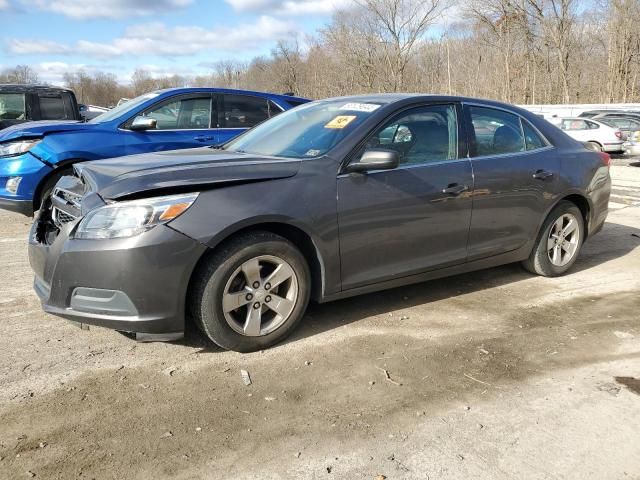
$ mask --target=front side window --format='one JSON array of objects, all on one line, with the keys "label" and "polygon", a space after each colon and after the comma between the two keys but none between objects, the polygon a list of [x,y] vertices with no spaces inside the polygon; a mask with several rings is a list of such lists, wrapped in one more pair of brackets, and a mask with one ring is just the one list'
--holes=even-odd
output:
[{"label": "front side window", "polygon": [[226,94],[224,97],[224,127],[229,128],[250,128],[269,118],[271,108],[277,108],[271,106],[267,99],[245,95],[240,95]]},{"label": "front side window", "polygon": [[211,98],[208,96],[198,98],[187,98],[177,99],[152,107],[142,115],[143,116],[156,119],[157,123],[156,129],[161,130],[192,129],[208,129],[209,125],[211,113]]},{"label": "front side window", "polygon": [[475,141],[476,151],[474,156],[487,156],[521,152],[525,150],[525,142],[520,122],[520,117],[516,115],[500,110],[484,107],[479,107],[471,106],[470,109],[471,118],[475,136]]},{"label": "front side window", "polygon": [[362,150],[371,149],[391,149],[398,152],[400,165],[414,165],[438,161],[456,159],[458,151],[456,110],[454,105],[433,105],[415,108],[401,114],[388,122],[371,136]]},{"label": "front side window", "polygon": [[0,120],[27,120],[26,112],[25,95],[22,93],[0,93]]}]

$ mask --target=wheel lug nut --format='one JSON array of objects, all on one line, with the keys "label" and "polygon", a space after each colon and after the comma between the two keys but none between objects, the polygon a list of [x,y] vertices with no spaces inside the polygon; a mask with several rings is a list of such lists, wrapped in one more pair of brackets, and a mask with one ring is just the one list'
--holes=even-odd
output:
[{"label": "wheel lug nut", "polygon": [[267,295],[265,298],[265,302],[267,302],[267,303],[271,301],[271,296]]},{"label": "wheel lug nut", "polygon": [[256,309],[260,308],[260,304],[261,303],[257,302],[255,304],[254,302],[253,308]]},{"label": "wheel lug nut", "polygon": [[253,296],[251,293],[248,293],[246,296],[246,300],[248,301],[252,300]]},{"label": "wheel lug nut", "polygon": [[255,289],[259,288],[260,284],[258,281],[254,281],[256,282],[253,282],[253,288]]},{"label": "wheel lug nut", "polygon": [[265,285],[265,289],[267,290],[271,289],[271,285],[270,283],[266,283]]}]

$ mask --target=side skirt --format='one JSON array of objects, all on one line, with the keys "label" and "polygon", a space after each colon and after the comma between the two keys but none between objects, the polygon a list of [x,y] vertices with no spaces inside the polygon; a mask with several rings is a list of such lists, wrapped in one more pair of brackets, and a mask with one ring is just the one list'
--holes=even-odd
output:
[{"label": "side skirt", "polygon": [[527,259],[533,248],[533,240],[519,249],[503,254],[477,260],[467,263],[417,274],[377,283],[354,288],[326,296],[321,299],[319,303],[324,303],[369,293],[432,280],[470,272],[521,261]]}]

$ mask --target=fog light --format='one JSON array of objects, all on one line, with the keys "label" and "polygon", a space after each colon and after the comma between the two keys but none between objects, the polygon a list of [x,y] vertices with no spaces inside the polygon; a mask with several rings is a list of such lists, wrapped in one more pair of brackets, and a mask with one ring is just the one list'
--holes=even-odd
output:
[{"label": "fog light", "polygon": [[7,181],[5,187],[8,192],[16,195],[18,187],[22,179],[22,177],[10,177]]}]

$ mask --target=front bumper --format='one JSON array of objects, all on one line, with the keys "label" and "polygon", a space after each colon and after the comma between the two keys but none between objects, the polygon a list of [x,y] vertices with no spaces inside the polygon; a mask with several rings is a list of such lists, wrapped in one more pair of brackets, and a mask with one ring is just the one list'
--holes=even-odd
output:
[{"label": "front bumper", "polygon": [[[43,163],[30,153],[28,152],[18,156],[5,158],[0,158],[0,208],[20,213],[29,216],[33,214],[33,201],[35,192],[42,179],[50,172],[53,171],[51,167]],[[14,177],[21,177],[16,193],[6,190],[6,184],[9,179]]]},{"label": "front bumper", "polygon": [[36,233],[39,221],[34,222],[29,241],[29,260],[35,275],[34,288],[41,300],[43,309],[47,312],[79,323],[100,326],[126,332],[161,334],[183,332],[185,320],[185,299],[191,274],[197,262],[206,249],[204,245],[164,225],[157,226],[142,234],[130,238],[106,240],[88,240],[74,239],[70,236],[78,222],[77,220],[63,226],[57,237],[50,246],[39,242]]}]

